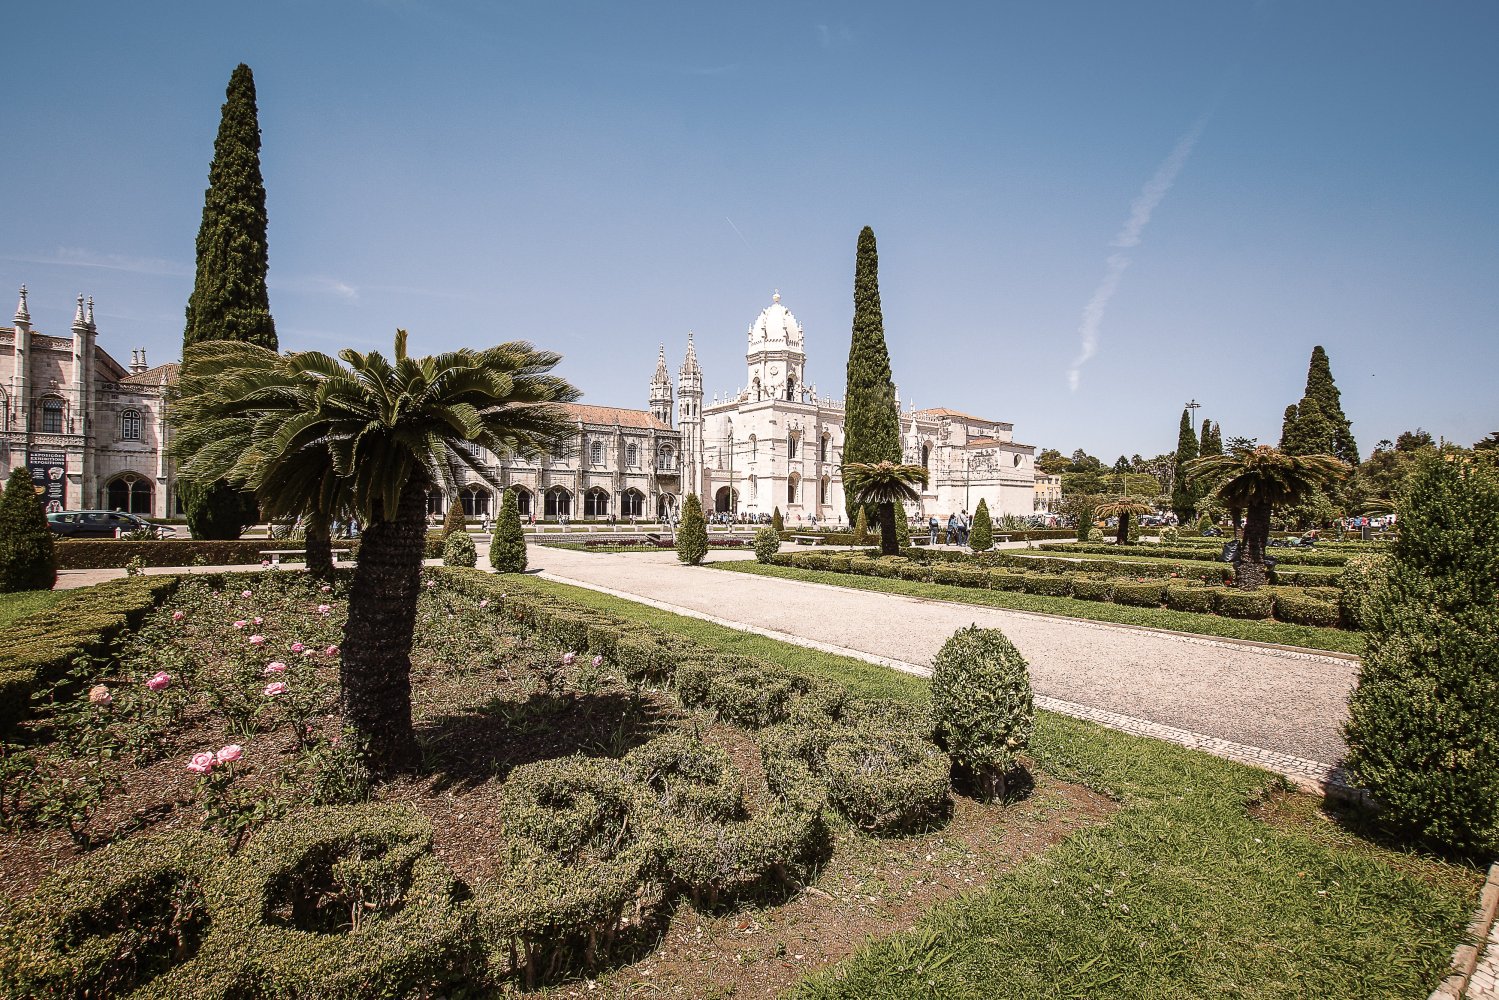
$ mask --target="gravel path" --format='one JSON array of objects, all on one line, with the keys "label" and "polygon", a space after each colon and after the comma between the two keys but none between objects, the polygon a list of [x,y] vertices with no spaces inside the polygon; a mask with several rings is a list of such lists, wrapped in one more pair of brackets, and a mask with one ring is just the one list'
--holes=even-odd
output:
[{"label": "gravel path", "polygon": [[[1266,767],[1276,755],[1335,766],[1346,751],[1339,731],[1347,712],[1347,698],[1357,677],[1357,662],[1333,656],[1263,648],[1224,640],[1147,631],[1125,627],[682,566],[672,552],[611,555],[531,547],[530,566],[553,580],[586,584],[762,632],[786,634],[875,660],[926,668],[943,642],[958,628],[972,624],[1001,629],[1027,658],[1036,694],[1083,708],[1090,717],[1117,716],[1266,752]],[[738,553],[710,553],[709,562],[748,557]]]}]

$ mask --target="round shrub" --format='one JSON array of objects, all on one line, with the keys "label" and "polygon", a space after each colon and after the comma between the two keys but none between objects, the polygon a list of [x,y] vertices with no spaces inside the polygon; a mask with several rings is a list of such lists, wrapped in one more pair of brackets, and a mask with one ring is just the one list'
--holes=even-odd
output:
[{"label": "round shrub", "polygon": [[706,745],[683,732],[675,732],[651,741],[631,751],[623,760],[626,777],[650,790],[658,808],[668,813],[700,821],[726,821],[744,816],[743,794],[739,776],[726,752],[719,748]]},{"label": "round shrub", "polygon": [[852,822],[870,833],[891,833],[931,828],[947,814],[952,766],[949,756],[918,737],[880,727],[841,728],[826,749],[825,763],[830,803]]},{"label": "round shrub", "polygon": [[1016,755],[1028,746],[1034,723],[1033,695],[1025,659],[1001,631],[970,626],[955,633],[943,646],[934,660],[931,684],[934,727],[937,743],[946,749],[965,776],[970,776],[984,794],[1002,794],[1004,776],[1016,767]]},{"label": "round shrub", "polygon": [[762,527],[756,531],[754,542],[754,549],[757,561],[764,564],[770,563],[772,558],[779,549],[781,543],[780,534],[772,527]]},{"label": "round shrub", "polygon": [[449,533],[446,537],[443,547],[443,563],[447,566],[474,567],[477,562],[477,554],[475,545],[468,533],[460,530]]}]

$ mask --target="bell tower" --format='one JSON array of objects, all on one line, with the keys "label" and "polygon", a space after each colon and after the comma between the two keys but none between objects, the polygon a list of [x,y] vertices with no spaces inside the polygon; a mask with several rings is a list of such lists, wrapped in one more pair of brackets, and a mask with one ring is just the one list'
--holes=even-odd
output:
[{"label": "bell tower", "polygon": [[749,328],[746,359],[748,396],[751,403],[764,400],[800,401],[804,385],[804,366],[805,362],[803,329],[792,313],[783,306],[778,290],[773,294],[772,302]]}]

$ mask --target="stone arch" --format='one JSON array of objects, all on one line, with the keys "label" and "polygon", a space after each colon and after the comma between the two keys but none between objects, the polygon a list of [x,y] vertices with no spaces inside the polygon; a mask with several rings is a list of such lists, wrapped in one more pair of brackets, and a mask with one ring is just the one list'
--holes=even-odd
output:
[{"label": "stone arch", "polygon": [[544,494],[544,516],[548,518],[555,518],[561,516],[571,516],[573,495],[566,487],[558,485],[550,488]]},{"label": "stone arch", "polygon": [[150,515],[153,511],[154,492],[151,480],[134,472],[128,472],[116,476],[105,485],[106,509],[141,515]]}]

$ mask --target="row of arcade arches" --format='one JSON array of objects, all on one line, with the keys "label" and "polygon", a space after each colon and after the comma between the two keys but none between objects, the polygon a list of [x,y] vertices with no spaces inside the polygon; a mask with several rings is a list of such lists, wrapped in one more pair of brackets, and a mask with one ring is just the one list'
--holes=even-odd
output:
[{"label": "row of arcade arches", "polygon": [[[663,494],[658,498],[656,511],[648,511],[647,495],[639,489],[630,488],[616,494],[600,487],[592,487],[579,494],[563,486],[557,485],[538,491],[522,486],[508,487],[516,493],[517,507],[522,518],[553,519],[560,517],[590,519],[659,517],[676,508],[676,498],[670,494]],[[474,518],[491,517],[498,513],[498,502],[493,491],[483,485],[469,484],[459,489],[455,495],[466,516]],[[445,513],[445,495],[434,491],[427,494],[427,509],[429,514],[439,516]]]}]

